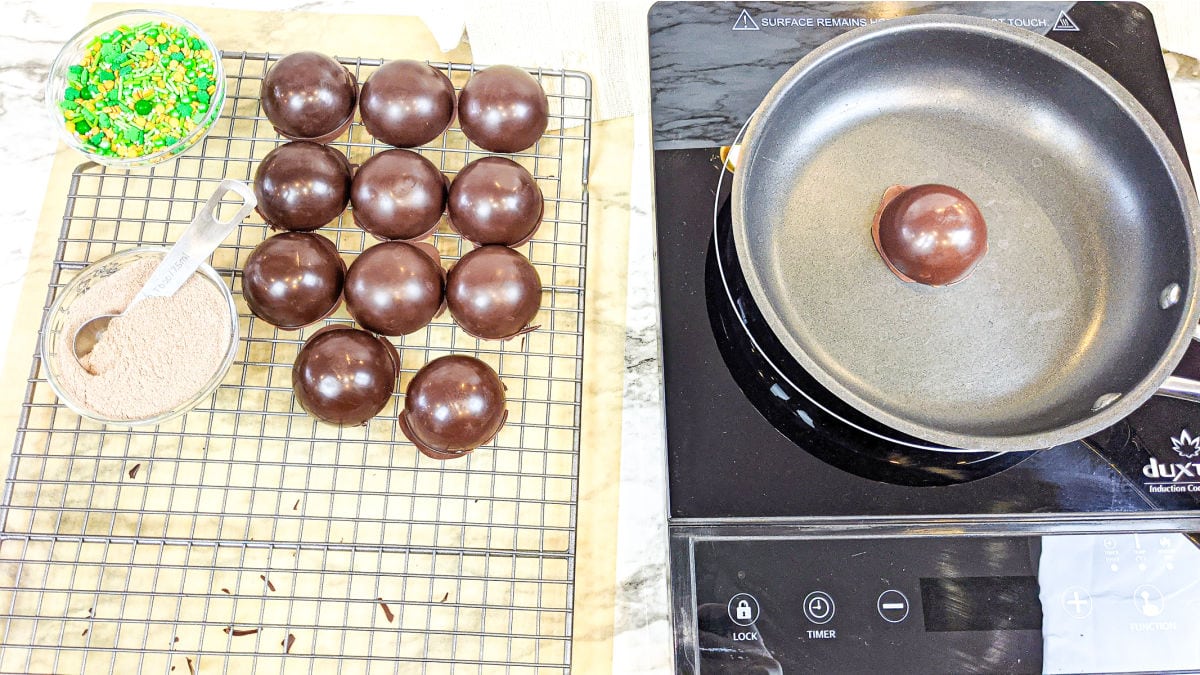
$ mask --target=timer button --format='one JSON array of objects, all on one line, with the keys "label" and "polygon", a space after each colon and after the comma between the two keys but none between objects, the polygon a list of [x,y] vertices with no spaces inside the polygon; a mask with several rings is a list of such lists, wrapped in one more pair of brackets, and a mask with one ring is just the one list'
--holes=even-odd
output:
[{"label": "timer button", "polygon": [[804,598],[803,611],[807,619],[811,622],[818,625],[827,623],[833,618],[835,611],[835,605],[833,599],[829,594],[822,591],[813,591]]}]

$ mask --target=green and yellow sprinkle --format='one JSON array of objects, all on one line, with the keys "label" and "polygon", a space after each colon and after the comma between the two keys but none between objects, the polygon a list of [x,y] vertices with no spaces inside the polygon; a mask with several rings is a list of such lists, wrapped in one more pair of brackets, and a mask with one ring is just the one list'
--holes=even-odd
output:
[{"label": "green and yellow sprinkle", "polygon": [[217,94],[215,56],[203,41],[190,33],[186,27],[160,22],[147,22],[133,27],[123,26],[96,36],[86,45],[81,62],[68,67],[62,99],[59,104],[67,129],[96,154],[115,158],[132,159],[156,153],[192,133],[206,118]]}]

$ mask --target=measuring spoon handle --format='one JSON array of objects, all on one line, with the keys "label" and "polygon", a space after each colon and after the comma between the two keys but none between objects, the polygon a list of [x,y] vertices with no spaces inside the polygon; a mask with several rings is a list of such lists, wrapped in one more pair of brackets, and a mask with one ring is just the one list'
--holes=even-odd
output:
[{"label": "measuring spoon handle", "polygon": [[[130,307],[146,297],[169,297],[175,293],[233,230],[243,221],[256,206],[257,200],[250,186],[240,181],[226,179],[221,181],[216,190],[200,208],[198,213],[176,243],[159,264],[143,288],[131,302]],[[229,220],[221,221],[216,218],[223,196],[229,192],[236,192],[244,201]]]}]

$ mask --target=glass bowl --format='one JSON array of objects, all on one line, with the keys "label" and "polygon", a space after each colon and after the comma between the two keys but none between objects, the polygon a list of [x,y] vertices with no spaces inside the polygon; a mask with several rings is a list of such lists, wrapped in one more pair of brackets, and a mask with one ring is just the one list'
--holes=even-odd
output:
[{"label": "glass bowl", "polygon": [[[126,169],[153,165],[170,159],[193,147],[212,129],[220,115],[226,95],[226,81],[220,53],[211,39],[193,23],[177,15],[155,10],[127,10],[104,17],[85,27],[65,44],[51,66],[45,92],[47,110],[64,141],[92,161],[105,165]],[[77,136],[65,120],[61,106],[64,101],[71,67],[79,64],[90,42],[120,27],[134,27],[148,22],[168,24],[185,27],[194,37],[202,41],[214,58],[213,86],[215,90],[210,97],[207,110],[197,122],[197,126],[171,143],[146,154],[126,158],[110,156],[95,152],[95,148]],[[119,85],[121,80],[113,80]]]},{"label": "glass bowl", "polygon": [[71,306],[85,294],[96,280],[105,277],[148,257],[161,259],[169,249],[161,247],[140,247],[112,254],[88,266],[59,291],[48,314],[40,337],[40,352],[48,383],[61,401],[73,411],[83,417],[106,425],[125,426],[155,425],[186,413],[211,395],[224,378],[234,359],[239,346],[239,324],[235,303],[229,288],[210,265],[202,264],[196,273],[219,289],[224,297],[229,319],[229,346],[220,365],[202,389],[175,407],[151,417],[136,419],[108,418],[98,414],[72,398],[60,384],[63,359],[75,359],[74,354],[60,349],[61,336],[68,328],[66,323]]}]

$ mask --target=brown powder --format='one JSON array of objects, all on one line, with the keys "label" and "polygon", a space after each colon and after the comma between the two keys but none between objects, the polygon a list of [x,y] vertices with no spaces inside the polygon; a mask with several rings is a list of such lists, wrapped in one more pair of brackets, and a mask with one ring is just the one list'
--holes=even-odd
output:
[{"label": "brown powder", "polygon": [[147,298],[136,305],[128,314],[113,320],[91,354],[84,358],[84,368],[73,358],[72,343],[76,330],[88,320],[102,314],[115,313],[126,307],[153,272],[160,259],[148,257],[95,282],[68,310],[59,347],[60,386],[77,404],[102,417],[127,420],[150,418],[171,410],[198,394],[219,368],[230,345],[230,319],[224,295],[197,272],[170,298]]}]

